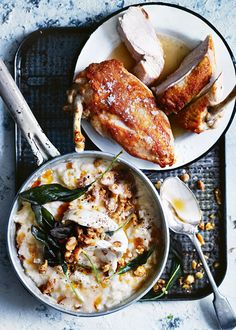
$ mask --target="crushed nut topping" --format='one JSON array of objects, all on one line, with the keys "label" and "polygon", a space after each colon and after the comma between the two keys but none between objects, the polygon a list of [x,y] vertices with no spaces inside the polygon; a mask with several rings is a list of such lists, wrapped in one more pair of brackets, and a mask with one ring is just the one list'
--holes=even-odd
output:
[{"label": "crushed nut topping", "polygon": [[77,242],[76,237],[73,236],[71,237],[67,240],[66,246],[66,250],[69,251],[73,251],[75,248],[77,244]]},{"label": "crushed nut topping", "polygon": [[138,277],[142,277],[146,275],[146,270],[144,266],[140,266],[134,271],[134,275]]},{"label": "crushed nut topping", "polygon": [[40,274],[42,274],[46,273],[48,266],[48,260],[46,259],[43,264],[39,266],[38,270]]}]

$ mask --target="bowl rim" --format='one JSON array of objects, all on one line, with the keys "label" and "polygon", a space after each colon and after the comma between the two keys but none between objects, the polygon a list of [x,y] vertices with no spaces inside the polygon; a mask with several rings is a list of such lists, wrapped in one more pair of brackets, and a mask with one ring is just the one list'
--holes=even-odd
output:
[{"label": "bowl rim", "polygon": [[[110,160],[115,156],[110,153],[107,153],[99,151],[84,151],[80,154],[75,152],[56,157],[45,163],[33,172],[27,180],[23,184],[17,193],[12,205],[9,215],[9,219],[7,229],[7,245],[9,258],[14,269],[22,285],[27,289],[30,294],[36,298],[42,303],[47,305],[61,312],[76,316],[85,317],[93,317],[107,315],[127,307],[143,297],[152,287],[160,277],[166,265],[169,252],[170,237],[167,219],[159,194],[152,183],[142,171],[121,158],[117,161],[126,166],[134,172],[139,177],[149,190],[158,206],[160,214],[159,219],[161,223],[164,241],[163,244],[163,250],[162,257],[159,261],[159,271],[155,272],[149,281],[149,285],[138,294],[133,293],[134,298],[127,302],[121,303],[109,309],[102,311],[93,313],[83,312],[76,312],[62,307],[58,304],[51,301],[49,297],[44,297],[44,295],[37,292],[33,291],[28,282],[28,281],[32,280],[24,271],[23,267],[19,260],[15,243],[15,234],[12,240],[12,235],[15,231],[14,221],[13,218],[18,206],[19,193],[25,189],[34,178],[38,177],[43,170],[56,163],[60,163],[66,160],[91,157],[91,158],[98,157],[102,158],[105,160]],[[37,288],[36,284],[34,288]]]}]

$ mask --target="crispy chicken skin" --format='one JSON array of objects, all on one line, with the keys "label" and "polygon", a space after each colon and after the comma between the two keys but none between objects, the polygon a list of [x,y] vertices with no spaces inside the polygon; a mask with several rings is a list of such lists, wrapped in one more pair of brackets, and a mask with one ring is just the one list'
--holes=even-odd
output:
[{"label": "crispy chicken skin", "polygon": [[185,129],[193,132],[198,134],[206,130],[206,118],[208,111],[207,112],[207,107],[209,104],[208,96],[206,95],[197,100],[197,101],[187,107],[181,111],[176,115],[174,115],[174,119],[177,124],[181,127]]},{"label": "crispy chicken skin", "polygon": [[220,102],[222,98],[223,85],[222,84],[222,76],[220,76],[212,86],[209,92],[200,97],[195,101],[181,111],[176,115],[174,115],[174,119],[178,126],[198,134],[204,131],[214,127],[218,120],[222,115],[222,111],[217,112],[213,114],[209,112],[210,107],[214,106]]},{"label": "crispy chicken skin", "polygon": [[157,108],[154,97],[151,91],[133,75],[126,70],[121,62],[117,60],[108,60],[97,64],[91,64],[83,71],[77,75],[75,81],[77,92],[81,96],[83,107],[83,117],[89,120],[97,132],[104,136],[110,137],[120,144],[127,152],[133,156],[156,163],[163,167],[174,164],[173,137],[168,118],[162,111]]},{"label": "crispy chicken skin", "polygon": [[153,89],[157,99],[157,104],[166,114],[177,113],[181,110],[209,83],[213,73],[215,64],[213,40],[209,35],[205,40],[188,55],[177,70],[171,75],[160,85],[154,88]]}]

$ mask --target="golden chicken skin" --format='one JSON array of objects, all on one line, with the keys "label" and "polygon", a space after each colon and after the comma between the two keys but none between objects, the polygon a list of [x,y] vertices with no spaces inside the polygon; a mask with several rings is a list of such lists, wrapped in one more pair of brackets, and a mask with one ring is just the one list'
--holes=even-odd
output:
[{"label": "golden chicken skin", "polygon": [[[95,63],[91,64],[83,71],[76,76],[74,83],[74,88],[70,93],[69,98],[71,103],[75,102],[75,136],[77,141],[82,142],[82,135],[80,129],[80,119],[81,115],[89,121],[98,133],[111,138],[121,145],[127,152],[133,156],[159,164],[162,167],[173,164],[175,159],[174,154],[174,140],[169,121],[166,115],[156,105],[155,99],[150,89],[143,84],[140,80],[126,70],[121,62],[117,60],[109,60],[99,63]],[[81,104],[83,108],[81,112]]]}]

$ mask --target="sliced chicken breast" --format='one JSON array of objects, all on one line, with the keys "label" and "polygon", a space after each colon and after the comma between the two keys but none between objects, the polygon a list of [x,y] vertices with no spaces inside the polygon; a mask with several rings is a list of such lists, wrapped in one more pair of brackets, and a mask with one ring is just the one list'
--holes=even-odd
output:
[{"label": "sliced chicken breast", "polygon": [[208,36],[204,41],[199,44],[183,61],[178,69],[159,85],[152,88],[153,91],[156,96],[158,105],[166,114],[177,113],[185,107],[193,98],[197,96],[200,92],[210,81],[215,70],[215,62],[214,47],[212,37]]},{"label": "sliced chicken breast", "polygon": [[[174,119],[178,125],[185,129],[193,132],[198,134],[210,128],[213,128],[212,121],[212,117],[208,110],[212,106],[216,105],[221,101],[223,88],[222,83],[222,76],[220,76],[210,89],[208,93],[204,94],[195,101],[181,111],[176,115],[174,115]],[[222,116],[222,111],[214,115],[214,125],[218,119]]]},{"label": "sliced chicken breast", "polygon": [[164,55],[162,47],[155,30],[152,24],[146,11],[141,7],[130,7],[123,16],[119,17],[117,30],[120,35],[121,39],[125,44],[134,59],[138,62],[133,71],[133,72],[144,84],[149,85],[153,83],[159,76],[164,66]]}]

